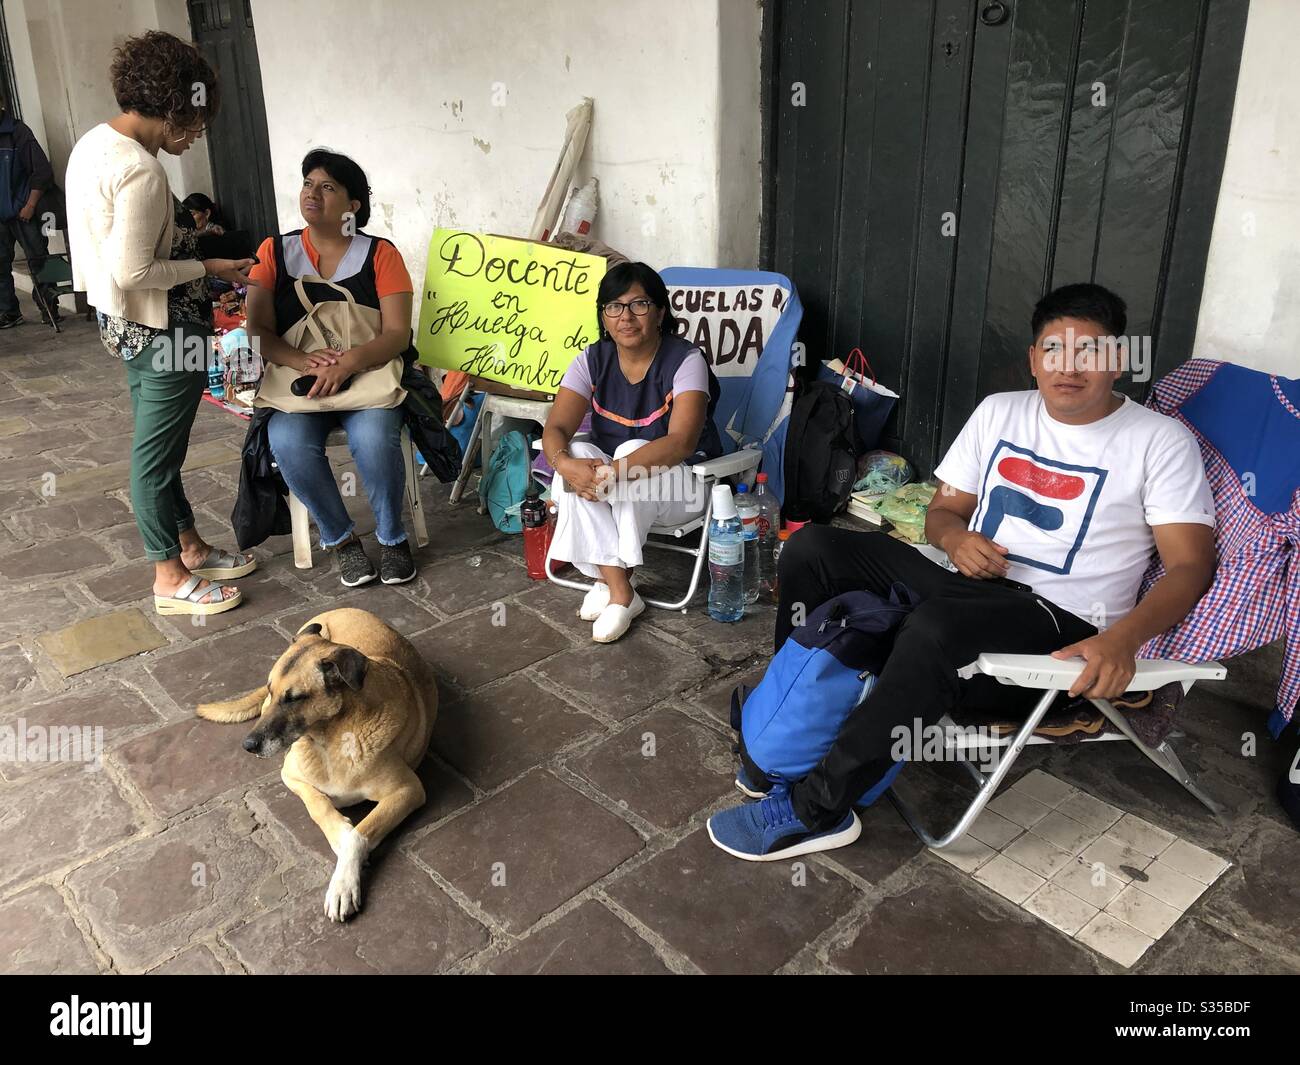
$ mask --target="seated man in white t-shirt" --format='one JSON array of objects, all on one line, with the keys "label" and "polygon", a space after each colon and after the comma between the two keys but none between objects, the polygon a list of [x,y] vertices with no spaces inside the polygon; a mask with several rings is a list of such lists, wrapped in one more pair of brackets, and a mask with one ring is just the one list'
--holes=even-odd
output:
[{"label": "seated man in white t-shirt", "polygon": [[[926,728],[954,708],[967,692],[956,673],[983,652],[1046,654],[1086,661],[1070,695],[1111,699],[1126,691],[1141,644],[1184,619],[1211,584],[1215,565],[1213,501],[1195,439],[1181,424],[1112,391],[1122,371],[1114,356],[1127,324],[1124,301],[1099,285],[1077,283],[1047,294],[1034,309],[1029,364],[1036,390],[990,395],[977,408],[934,473],[941,486],[927,513],[926,539],[946,552],[957,572],[938,566],[907,545],[884,534],[809,525],[788,541],[779,561],[778,650],[800,619],[837,594],[864,589],[883,595],[899,580],[922,600],[897,631],[893,649],[869,696],[846,722],[826,756],[803,780],[773,787],[761,802],[723,811],[709,820],[712,839],[738,858],[764,860],[847,845],[862,831],[851,804],[890,768],[894,726]],[[1165,567],[1165,576],[1136,604],[1142,576],[1157,551]],[[1000,686],[1002,703],[1022,698],[1027,712],[1039,693]]]}]

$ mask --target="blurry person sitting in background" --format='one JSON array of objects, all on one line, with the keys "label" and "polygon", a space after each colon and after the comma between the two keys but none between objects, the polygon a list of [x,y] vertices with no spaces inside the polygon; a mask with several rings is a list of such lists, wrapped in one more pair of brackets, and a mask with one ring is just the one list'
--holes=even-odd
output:
[{"label": "blurry person sitting in background", "polygon": [[213,235],[219,236],[225,234],[225,228],[220,222],[221,214],[217,204],[203,193],[193,193],[182,201],[183,206],[191,213],[198,236]]}]

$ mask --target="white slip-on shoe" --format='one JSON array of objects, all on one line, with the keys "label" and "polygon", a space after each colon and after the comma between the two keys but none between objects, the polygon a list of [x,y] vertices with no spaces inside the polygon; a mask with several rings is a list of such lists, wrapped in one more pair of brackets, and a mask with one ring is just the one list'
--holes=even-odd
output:
[{"label": "white slip-on shoe", "polygon": [[634,590],[632,603],[627,606],[612,604],[608,605],[593,625],[592,637],[595,642],[604,643],[614,642],[627,632],[632,621],[646,609],[645,603]]},{"label": "white slip-on shoe", "polygon": [[[578,613],[581,620],[594,622],[609,604],[609,587],[603,582],[597,582],[585,596]],[[629,580],[635,590],[637,584],[637,579],[635,575]]]},{"label": "white slip-on shoe", "polygon": [[609,604],[609,588],[604,582],[597,582],[585,596],[578,613],[581,620],[594,622]]}]

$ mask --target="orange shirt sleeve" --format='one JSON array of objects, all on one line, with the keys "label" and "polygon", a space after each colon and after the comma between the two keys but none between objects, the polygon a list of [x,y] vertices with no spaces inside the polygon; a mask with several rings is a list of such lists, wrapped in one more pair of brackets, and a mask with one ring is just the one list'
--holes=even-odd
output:
[{"label": "orange shirt sleeve", "polygon": [[274,238],[268,236],[259,247],[256,254],[259,261],[249,269],[248,273],[251,280],[260,287],[272,292],[275,288],[276,274],[274,243]]},{"label": "orange shirt sleeve", "polygon": [[409,274],[399,251],[391,243],[381,240],[376,250],[374,262],[377,294],[381,299],[389,295],[400,293],[413,293],[413,285]]}]

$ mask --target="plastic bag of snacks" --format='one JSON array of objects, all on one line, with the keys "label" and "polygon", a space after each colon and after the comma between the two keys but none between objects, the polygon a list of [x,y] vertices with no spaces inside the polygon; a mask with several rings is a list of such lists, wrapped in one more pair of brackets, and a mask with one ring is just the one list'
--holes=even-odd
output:
[{"label": "plastic bag of snacks", "polygon": [[893,525],[903,537],[914,543],[925,543],[924,526],[928,506],[937,491],[937,486],[926,483],[908,484],[892,490],[873,505],[876,510]]},{"label": "plastic bag of snacks", "polygon": [[857,479],[853,486],[853,492],[865,492],[869,494],[881,494],[910,483],[913,476],[912,467],[902,456],[885,450],[872,450],[861,456],[857,462],[856,473]]}]

